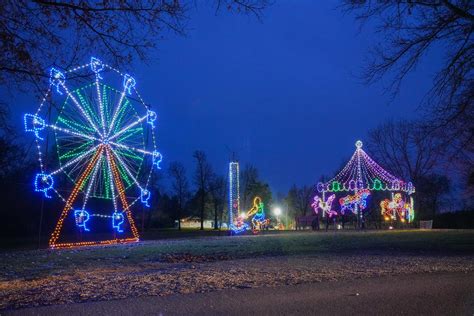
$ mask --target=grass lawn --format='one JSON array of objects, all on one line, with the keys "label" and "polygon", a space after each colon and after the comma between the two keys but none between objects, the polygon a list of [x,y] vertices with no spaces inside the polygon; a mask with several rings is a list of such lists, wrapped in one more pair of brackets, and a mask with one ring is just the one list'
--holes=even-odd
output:
[{"label": "grass lawn", "polygon": [[79,268],[86,269],[103,265],[134,265],[144,262],[164,262],[179,263],[202,262],[270,256],[292,256],[314,254],[372,253],[389,254],[425,254],[435,255],[464,254],[469,255],[474,254],[474,230],[444,230],[422,231],[408,231],[326,232],[284,232],[277,234],[265,234],[254,236],[215,237],[145,241],[135,244],[79,248],[68,250],[49,250],[7,251],[0,254],[0,279],[6,280],[12,277],[23,277],[32,278]]},{"label": "grass lawn", "polygon": [[13,250],[0,253],[0,291],[3,297],[0,301],[0,310],[43,305],[52,305],[79,302],[108,300],[153,295],[157,296],[208,292],[229,288],[246,288],[275,286],[365,278],[393,275],[448,272],[465,273],[467,278],[472,278],[474,269],[474,231],[450,230],[416,231],[408,231],[280,232],[268,232],[255,236],[217,236],[186,234],[188,238],[151,240],[133,244],[82,248],[66,250]]}]

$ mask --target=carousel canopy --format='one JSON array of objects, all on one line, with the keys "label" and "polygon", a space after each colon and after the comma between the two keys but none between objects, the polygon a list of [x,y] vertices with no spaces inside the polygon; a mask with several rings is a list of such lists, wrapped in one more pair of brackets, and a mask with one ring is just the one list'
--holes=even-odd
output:
[{"label": "carousel canopy", "polygon": [[360,140],[356,142],[356,149],[350,160],[340,172],[332,179],[327,182],[317,184],[317,190],[321,192],[358,191],[363,189],[367,189],[371,191],[399,191],[411,194],[415,192],[415,188],[411,182],[406,182],[394,176],[385,170],[372,159],[362,148],[363,143]]}]

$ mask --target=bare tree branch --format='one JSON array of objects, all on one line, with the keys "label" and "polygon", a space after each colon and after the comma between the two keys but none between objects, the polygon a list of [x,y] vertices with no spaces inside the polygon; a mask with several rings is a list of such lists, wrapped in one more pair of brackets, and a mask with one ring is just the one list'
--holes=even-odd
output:
[{"label": "bare tree branch", "polygon": [[447,138],[456,141],[451,143],[452,152],[458,154],[465,149],[459,146],[473,137],[474,129],[474,37],[474,2],[467,0],[445,1],[422,1],[408,0],[386,1],[366,1],[346,0],[341,7],[344,12],[354,13],[357,20],[363,24],[370,20],[375,22],[377,31],[384,34],[385,40],[373,50],[371,63],[369,62],[363,75],[366,83],[372,83],[389,76],[391,83],[387,91],[393,96],[399,93],[401,85],[408,73],[414,70],[419,63],[423,61],[432,47],[443,48],[445,55],[444,64],[438,69],[433,78],[433,85],[422,102],[429,118],[424,127],[429,127],[435,134],[448,125],[450,130],[443,130]]},{"label": "bare tree branch", "polygon": [[[91,53],[97,56],[106,56],[112,66],[127,64],[137,58],[146,62],[161,38],[168,32],[185,35],[188,9],[194,0],[147,0],[99,1],[85,0],[81,1],[15,0],[5,0],[0,7],[0,37],[1,41],[0,70],[0,84],[8,90],[27,89],[35,81],[39,82],[46,74],[47,69],[54,65],[75,65],[83,63],[85,58],[89,58]],[[221,2],[231,11],[239,13],[254,13],[259,19],[262,12],[269,4],[269,0],[213,0],[219,8]]]}]

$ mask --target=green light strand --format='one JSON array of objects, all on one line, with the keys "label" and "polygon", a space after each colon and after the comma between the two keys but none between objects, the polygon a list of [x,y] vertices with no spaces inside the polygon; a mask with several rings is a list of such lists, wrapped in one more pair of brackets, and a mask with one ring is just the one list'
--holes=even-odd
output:
[{"label": "green light strand", "polygon": [[62,160],[66,158],[76,157],[81,155],[87,151],[85,148],[86,147],[90,147],[91,144],[93,144],[93,141],[91,140],[65,153],[58,158],[61,160]]}]

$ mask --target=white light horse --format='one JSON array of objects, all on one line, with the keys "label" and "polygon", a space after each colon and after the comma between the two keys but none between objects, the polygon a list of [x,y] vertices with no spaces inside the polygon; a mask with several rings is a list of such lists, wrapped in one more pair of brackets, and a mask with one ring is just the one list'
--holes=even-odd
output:
[{"label": "white light horse", "polygon": [[315,213],[318,214],[318,210],[320,209],[322,211],[323,217],[327,215],[330,218],[337,215],[337,212],[331,209],[332,208],[332,204],[335,198],[335,194],[331,194],[325,201],[317,195],[314,197],[314,201],[311,205],[313,208]]}]

